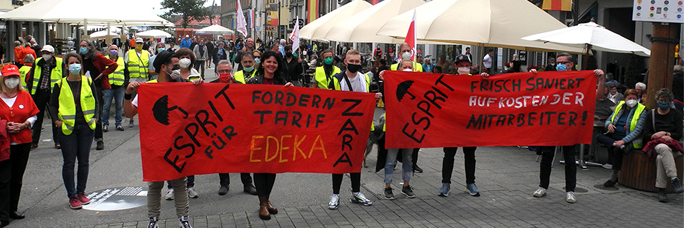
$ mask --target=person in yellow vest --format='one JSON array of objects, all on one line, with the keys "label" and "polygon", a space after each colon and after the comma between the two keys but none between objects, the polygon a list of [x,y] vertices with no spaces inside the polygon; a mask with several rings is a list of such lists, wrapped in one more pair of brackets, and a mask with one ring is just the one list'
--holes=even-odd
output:
[{"label": "person in yellow vest", "polygon": [[[153,63],[155,70],[159,75],[158,79],[149,83],[189,82],[177,76],[172,76],[172,71],[179,68],[179,59],[175,54],[167,51],[160,52]],[[182,227],[190,227],[188,214],[189,208],[187,186],[187,178],[184,177],[169,181],[175,190],[174,197],[177,216]],[[161,191],[164,185],[164,181],[156,181],[152,182],[148,182],[148,187],[147,202],[149,222],[148,227],[157,227],[159,220],[161,204]],[[127,118],[132,118],[138,113],[138,95],[131,99],[134,92],[141,83],[132,80],[128,85],[124,97],[124,113]],[[203,83],[203,79],[197,79],[192,82],[196,85]]]},{"label": "person in yellow vest", "polygon": [[[124,61],[126,65],[127,69],[129,73],[129,82],[135,82],[142,83],[148,81],[149,77],[148,70],[149,66],[151,63],[150,58],[150,54],[147,50],[143,50],[143,46],[144,42],[142,38],[135,38],[135,49],[127,51],[124,57]],[[129,127],[133,127],[134,123],[134,119],[130,119],[129,123]]]},{"label": "person in yellow vest", "polygon": [[608,147],[609,157],[612,162],[612,173],[610,179],[604,183],[604,187],[613,187],[617,182],[617,177],[618,173],[621,169],[623,154],[633,149],[638,149],[643,148],[644,144],[642,140],[642,134],[645,122],[646,115],[642,115],[646,107],[637,101],[638,97],[635,89],[629,89],[624,92],[625,97],[624,101],[620,101],[611,115],[605,122],[605,126],[608,131],[606,134],[597,134],[597,140]]},{"label": "person in yellow vest", "polygon": [[328,85],[333,75],[334,75],[340,72],[340,69],[336,66],[333,65],[333,55],[332,50],[326,48],[321,54],[323,61],[323,66],[316,68],[314,76],[315,81],[313,83],[313,88],[329,89]]},{"label": "person in yellow vest", "polygon": [[399,64],[405,60],[411,60],[413,65],[412,68],[414,72],[423,72],[422,64],[418,62],[413,62],[411,59],[411,48],[409,44],[407,43],[402,43],[399,48],[401,59],[396,63],[392,65],[391,65],[390,69],[393,70],[397,70]]},{"label": "person in yellow vest", "polygon": [[[329,89],[336,90],[358,92],[362,92],[366,93],[371,92],[370,87],[370,78],[368,75],[361,73],[362,66],[360,53],[356,50],[352,49],[346,52],[345,62],[347,70],[334,75],[329,85]],[[360,192],[361,172],[356,173],[350,173],[352,192],[351,202],[361,205],[366,206],[372,205],[372,201],[365,197],[363,193]],[[343,174],[332,174],[333,186],[333,194],[330,199],[328,206],[329,209],[334,210],[339,207],[339,194],[343,178]],[[382,97],[382,93],[376,93],[376,98],[379,99]],[[375,126],[371,125],[372,129]]]},{"label": "person in yellow vest", "polygon": [[235,72],[234,76],[235,80],[243,83],[244,84],[246,80],[247,80],[253,77],[256,73],[254,61],[254,57],[252,53],[253,52],[244,52],[241,57],[241,62],[242,70]]},{"label": "person in yellow vest", "polygon": [[22,88],[26,88],[27,86],[26,81],[27,83],[27,75],[29,75],[29,74],[34,62],[35,62],[35,58],[31,55],[26,55],[23,60],[24,60],[25,63],[19,70],[21,76],[20,81],[21,79]]},{"label": "person in yellow vest", "polygon": [[[37,59],[32,67],[28,76],[27,85],[27,90],[32,95],[33,99],[40,111],[37,117],[38,118],[32,127],[32,141],[31,148],[33,149],[37,148],[40,141],[41,129],[45,111],[51,97],[52,89],[63,77],[67,70],[65,64],[62,64],[62,58],[56,57],[54,55],[54,48],[50,45],[45,45],[41,50],[42,57]],[[59,129],[55,126],[51,124],[53,133],[53,139],[56,148],[60,148],[59,133]]]},{"label": "person in yellow vest", "polygon": [[123,104],[123,98],[125,90],[124,83],[126,77],[127,71],[122,57],[119,57],[118,48],[115,44],[109,47],[109,54],[107,57],[111,60],[117,62],[117,67],[115,71],[107,76],[111,86],[111,89],[107,90],[103,90],[104,96],[104,102],[102,117],[103,129],[104,133],[108,131],[110,109],[112,103],[112,99],[114,99],[115,105],[115,122],[116,130],[121,131],[125,131],[122,126]]},{"label": "person in yellow vest", "polygon": [[[82,60],[81,56],[75,53],[66,54],[66,58],[65,65],[68,65],[68,76],[59,80],[54,86],[53,91],[55,95],[51,97],[50,104],[50,113],[55,125],[61,129],[60,139],[63,158],[62,176],[69,200],[70,209],[81,209],[82,205],[86,205],[91,202],[86,196],[85,192],[88,176],[90,150],[93,141],[96,124],[99,114],[96,110],[101,103],[98,101],[95,87],[91,78],[84,76],[82,68]],[[75,161],[78,160],[77,178],[74,177]]]}]

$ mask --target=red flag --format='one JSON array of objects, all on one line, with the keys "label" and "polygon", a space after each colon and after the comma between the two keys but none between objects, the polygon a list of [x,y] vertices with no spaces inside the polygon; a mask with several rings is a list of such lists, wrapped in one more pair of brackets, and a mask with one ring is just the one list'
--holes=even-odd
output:
[{"label": "red flag", "polygon": [[410,25],[404,42],[409,44],[411,48],[412,55],[410,59],[415,60],[416,48],[416,33],[415,29],[416,13],[415,8],[412,20]]}]

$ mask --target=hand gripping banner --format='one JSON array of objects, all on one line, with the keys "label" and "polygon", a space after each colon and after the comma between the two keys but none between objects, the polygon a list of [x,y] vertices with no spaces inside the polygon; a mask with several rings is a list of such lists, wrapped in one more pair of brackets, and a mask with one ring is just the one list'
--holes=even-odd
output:
[{"label": "hand gripping banner", "polygon": [[267,85],[244,85],[209,83],[196,86],[189,83],[158,83],[154,84],[142,84],[139,88],[139,102],[140,136],[144,181],[160,181],[176,179],[188,175],[220,173],[275,173],[290,172],[339,173],[360,172],[362,159],[372,122],[375,102],[374,94]]},{"label": "hand gripping banner", "polygon": [[591,144],[597,78],[592,71],[549,72],[501,74],[483,78],[478,75],[446,75],[411,72],[389,71],[385,74],[385,97],[387,116],[386,137],[386,148],[416,148],[480,146],[549,146],[583,144]]}]

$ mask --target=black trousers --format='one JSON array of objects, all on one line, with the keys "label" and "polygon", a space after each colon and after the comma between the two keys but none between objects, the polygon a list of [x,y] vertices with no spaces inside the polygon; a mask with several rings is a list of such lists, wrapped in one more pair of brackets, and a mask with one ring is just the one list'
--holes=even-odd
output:
[{"label": "black trousers", "polygon": [[[574,191],[576,186],[576,169],[577,171],[575,160],[575,145],[571,146],[562,146],[563,155],[565,162],[565,170],[566,192]],[[542,160],[540,164],[540,183],[539,187],[542,187],[548,189],[550,178],[552,162],[555,154],[555,147],[550,147],[541,147],[542,153]]]},{"label": "black trousers", "polygon": [[0,161],[0,221],[5,221],[9,222],[10,204],[10,191],[11,169],[11,162],[9,159],[4,161]]},{"label": "black trousers", "polygon": [[10,145],[10,152],[11,169],[10,192],[10,211],[18,211],[18,205],[21,191],[23,183],[23,178],[26,167],[28,162],[30,150],[30,143],[24,143],[26,144]]},{"label": "black trousers", "polygon": [[276,173],[254,173],[254,183],[259,197],[266,197],[270,196],[270,194],[274,185],[276,177]]},{"label": "black trousers", "polygon": [[[250,173],[240,173],[240,177],[242,182],[244,186],[251,186],[253,181],[251,176]],[[221,186],[228,186],[230,183],[230,178],[229,173],[219,173],[220,183]]]},{"label": "black trousers", "polygon": [[[451,183],[451,179],[454,165],[454,159],[457,152],[458,147],[443,147],[444,155],[442,169],[442,183]],[[466,184],[470,184],[475,183],[475,174],[476,164],[475,155],[475,151],[478,147],[463,147],[465,169],[466,179]]]},{"label": "black trousers", "polygon": [[419,150],[420,152],[420,148],[415,148],[413,151],[412,156],[412,160],[413,168],[417,167],[418,155]]},{"label": "black trousers", "polygon": [[[600,133],[596,135],[598,141],[606,145],[609,155],[609,162],[612,166],[612,170],[618,171],[621,170],[622,162],[623,158],[623,154],[622,150],[616,147],[612,146],[614,142],[622,139],[622,137],[618,137],[613,134],[609,134],[605,135]],[[624,146],[634,147],[629,142]]]},{"label": "black trousers", "polygon": [[[361,173],[350,173],[352,192],[360,192],[360,187]],[[343,177],[344,174],[332,174],[333,188],[333,194],[339,194]]]},{"label": "black trousers", "polygon": [[205,78],[205,60],[196,60],[194,64],[194,68],[199,72],[200,72],[201,78]]},{"label": "black trousers", "polygon": [[[102,141],[103,139],[103,133],[102,116],[104,100],[103,91],[101,87],[99,86],[95,86],[95,96],[99,103],[100,104],[95,111],[99,113],[100,118],[97,119],[95,132],[94,133],[94,137],[95,141]],[[97,84],[94,85],[99,85],[100,83],[98,79],[98,82],[93,82]]]},{"label": "black trousers", "polygon": [[[35,103],[39,109],[39,113],[37,115],[37,119],[34,123],[32,129],[32,142],[37,144],[40,140],[42,125],[45,114],[48,111],[47,106],[50,102],[51,90],[49,89],[38,89],[32,97]],[[53,122],[49,124],[51,126],[53,134],[53,139],[56,145],[59,143],[58,135],[61,134],[61,130],[54,125],[54,119]]]}]

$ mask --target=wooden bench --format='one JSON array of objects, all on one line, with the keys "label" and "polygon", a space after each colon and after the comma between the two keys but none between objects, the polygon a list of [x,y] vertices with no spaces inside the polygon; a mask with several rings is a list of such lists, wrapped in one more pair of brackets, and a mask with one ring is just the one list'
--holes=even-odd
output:
[{"label": "wooden bench", "polygon": [[[649,158],[647,153],[637,150],[633,150],[623,156],[622,168],[618,175],[618,183],[631,188],[644,191],[655,192],[657,191],[655,184],[657,172],[656,159],[656,155]],[[682,153],[678,152],[674,153],[677,170],[677,174],[680,180],[682,180],[684,171],[683,164],[683,158]],[[667,191],[671,193],[674,191],[671,183],[668,179]]]}]

